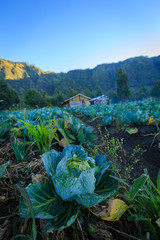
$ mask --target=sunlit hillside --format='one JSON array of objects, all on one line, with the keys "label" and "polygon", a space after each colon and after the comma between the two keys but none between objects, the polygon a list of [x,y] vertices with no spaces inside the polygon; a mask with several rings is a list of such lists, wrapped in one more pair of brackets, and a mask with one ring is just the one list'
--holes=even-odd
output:
[{"label": "sunlit hillside", "polygon": [[26,63],[20,62],[16,62],[8,61],[4,59],[0,59],[0,70],[1,76],[2,76],[7,80],[17,80],[29,77],[31,77],[33,74],[34,72],[34,76],[36,74],[40,75],[45,73],[40,69],[34,66],[35,65],[30,65]]}]

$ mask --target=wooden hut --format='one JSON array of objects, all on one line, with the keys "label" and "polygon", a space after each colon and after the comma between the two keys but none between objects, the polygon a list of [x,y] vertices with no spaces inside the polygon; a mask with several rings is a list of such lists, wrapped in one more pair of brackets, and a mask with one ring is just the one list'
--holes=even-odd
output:
[{"label": "wooden hut", "polygon": [[80,93],[78,93],[78,94],[64,101],[62,104],[63,107],[69,107],[84,106],[88,106],[90,105],[90,101],[88,100],[92,99]]},{"label": "wooden hut", "polygon": [[108,103],[109,98],[107,96],[103,95],[96,97],[91,99],[90,101],[91,105],[105,104],[109,104]]}]

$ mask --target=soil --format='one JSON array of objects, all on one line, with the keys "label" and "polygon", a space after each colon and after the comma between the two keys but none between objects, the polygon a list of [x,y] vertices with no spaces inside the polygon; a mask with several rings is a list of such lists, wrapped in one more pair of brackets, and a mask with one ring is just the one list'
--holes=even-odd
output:
[{"label": "soil", "polygon": [[[94,132],[99,138],[97,145],[101,145],[103,142],[102,136],[104,137],[106,133],[106,130],[109,134],[109,137],[112,138],[112,137],[117,138],[120,140],[123,140],[123,146],[122,144],[124,156],[128,164],[132,165],[133,164],[133,168],[131,174],[132,178],[134,179],[138,177],[143,173],[144,173],[144,169],[147,169],[150,177],[155,184],[156,184],[157,180],[157,175],[160,168],[160,134],[156,134],[158,133],[156,126],[152,125],[148,125],[140,126],[137,127],[139,133],[135,134],[130,134],[123,128],[119,126],[118,125],[118,129],[115,122],[112,126],[108,126],[106,127],[102,126],[101,118],[97,118],[94,120],[86,119],[85,121],[81,118],[84,122],[86,124],[91,126],[95,129]],[[141,149],[145,151],[141,157],[139,158],[141,159],[136,159],[136,155],[134,161],[138,160],[136,164],[134,164],[132,159],[131,158],[133,151],[137,146]],[[99,128],[101,128],[101,133],[100,135]],[[124,165],[124,163],[121,164]]]},{"label": "soil", "polygon": [[[12,164],[8,166],[5,174],[0,181],[0,240],[7,240],[11,239],[13,235],[20,234],[26,234],[24,222],[18,215],[18,209],[20,194],[15,188],[15,184],[20,183],[25,187],[32,181],[31,176],[34,174],[46,174],[42,163],[40,160],[40,154],[35,154],[29,163],[21,163],[17,164],[8,138],[6,141],[1,143],[0,148],[0,165],[12,159]],[[103,149],[104,136],[109,132],[109,138],[115,137],[113,138],[123,139],[122,152],[120,153],[128,164],[133,165],[133,168],[131,172],[131,178],[134,179],[138,177],[143,173],[145,168],[147,169],[152,180],[156,185],[157,174],[160,168],[160,135],[158,135],[156,126],[138,126],[138,133],[130,135],[125,129],[115,124],[104,128],[101,124],[101,118],[97,118],[92,120],[88,119],[83,119],[84,123],[94,127],[94,132],[99,138],[96,144]],[[120,240],[133,239],[126,235],[135,236],[137,232],[137,229],[134,223],[129,223],[126,219],[125,213],[118,222],[111,222],[109,223],[101,220],[88,213],[88,211],[84,210],[83,218],[81,216],[81,230],[77,222],[71,227],[60,232],[58,231],[48,234],[42,234],[41,227],[41,222],[37,219],[38,233],[38,240],[42,239],[51,240],[55,239],[60,240],[78,240],[82,239],[89,240],[93,239],[104,240]],[[137,146],[145,151],[140,158],[135,155],[135,159],[132,158],[133,151]],[[54,145],[54,149],[62,152],[63,147]],[[124,162],[122,162],[122,175],[125,174],[124,169]],[[30,220],[26,225],[32,224]],[[136,160],[136,164],[132,161]],[[24,228],[22,232],[22,227]]]},{"label": "soil", "polygon": [[154,183],[155,185],[157,180],[157,175],[160,168],[160,138],[158,138],[158,137],[154,139],[154,137],[157,132],[157,130],[155,126],[142,126],[138,127],[138,134],[136,135],[131,135],[124,131],[119,134],[118,138],[123,138],[124,142],[123,147],[126,152],[128,157],[129,157],[133,149],[137,146],[146,151],[147,152],[144,152],[138,163],[139,164],[134,165],[134,168],[132,172],[132,175],[134,179],[140,176],[144,171],[144,169],[147,169],[150,177]]}]

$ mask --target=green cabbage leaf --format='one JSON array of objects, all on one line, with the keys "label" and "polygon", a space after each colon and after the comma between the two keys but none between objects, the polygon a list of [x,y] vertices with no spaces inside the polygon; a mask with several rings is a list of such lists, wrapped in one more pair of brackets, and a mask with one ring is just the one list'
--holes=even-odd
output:
[{"label": "green cabbage leaf", "polygon": [[[74,222],[78,215],[80,208],[84,207],[88,208],[98,204],[116,193],[118,189],[118,181],[111,176],[114,176],[114,172],[108,169],[112,162],[107,162],[105,155],[96,155],[95,159],[88,156],[82,146],[69,145],[65,148],[64,148],[62,153],[58,153],[57,151],[53,150],[42,155],[42,161],[46,170],[48,177],[44,177],[38,182],[34,182],[26,187],[26,189],[31,201],[34,214],[36,218],[47,219],[47,221],[44,230],[49,232],[55,229],[61,230],[66,227],[70,226]],[[21,199],[19,211],[22,218],[26,218],[31,217],[25,201]]]}]

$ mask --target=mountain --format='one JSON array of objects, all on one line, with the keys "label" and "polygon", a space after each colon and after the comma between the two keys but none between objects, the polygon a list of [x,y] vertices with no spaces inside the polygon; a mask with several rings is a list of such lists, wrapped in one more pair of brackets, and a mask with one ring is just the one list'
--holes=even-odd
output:
[{"label": "mountain", "polygon": [[47,72],[45,72],[33,65],[30,65],[26,63],[20,62],[15,62],[4,60],[5,59],[0,59],[0,77],[4,78],[10,85],[18,91],[22,88],[26,90],[32,87],[37,89],[40,91],[45,91],[51,94],[54,92],[55,85],[59,80],[60,82],[59,74]]},{"label": "mountain", "polygon": [[0,59],[0,77],[3,77],[6,81],[10,83],[12,87],[19,91],[21,87],[26,90],[31,87],[35,88],[40,91],[45,91],[49,93],[49,94],[53,94],[55,88],[62,90],[67,87],[68,88],[73,88],[78,90],[87,87],[91,84],[94,90],[98,84],[103,89],[104,93],[109,89],[116,90],[116,83],[117,73],[119,68],[123,68],[128,75],[129,79],[129,86],[137,90],[139,85],[144,86],[148,88],[152,86],[155,81],[160,80],[160,55],[158,56],[149,58],[143,56],[131,58],[116,63],[104,64],[99,65],[92,69],[78,70],[74,70],[64,73],[45,72],[33,65],[21,62],[13,62],[2,59]]}]

